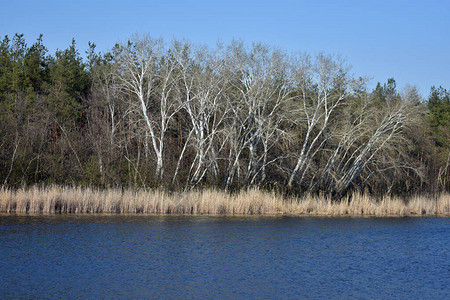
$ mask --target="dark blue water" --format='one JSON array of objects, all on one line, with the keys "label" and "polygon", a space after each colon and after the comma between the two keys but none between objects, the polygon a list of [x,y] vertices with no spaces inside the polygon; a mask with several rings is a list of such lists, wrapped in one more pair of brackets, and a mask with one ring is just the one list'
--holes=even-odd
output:
[{"label": "dark blue water", "polygon": [[226,217],[88,216],[5,216],[0,216],[0,298],[241,298],[332,298],[336,299],[367,298],[450,299],[450,218],[382,218],[378,219],[356,218]]}]

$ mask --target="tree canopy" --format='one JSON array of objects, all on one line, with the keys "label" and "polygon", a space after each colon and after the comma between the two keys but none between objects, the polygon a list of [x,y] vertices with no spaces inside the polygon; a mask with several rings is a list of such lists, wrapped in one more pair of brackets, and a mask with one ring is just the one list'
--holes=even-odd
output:
[{"label": "tree canopy", "polygon": [[95,44],[90,44],[86,60],[79,54],[74,40],[67,48],[50,55],[44,45],[42,35],[29,47],[21,33],[11,39],[6,35],[0,45],[0,180],[3,186],[14,187],[38,184],[68,184],[85,186],[184,189],[214,187],[231,190],[254,186],[296,193],[322,193],[339,198],[353,191],[368,191],[374,194],[411,195],[415,193],[434,193],[449,190],[450,92],[442,87],[433,87],[427,100],[422,99],[413,86],[399,92],[393,77],[369,90],[364,79],[351,77],[349,64],[340,57],[321,54],[314,56],[306,54],[289,55],[272,47],[258,43],[249,46],[237,41],[211,49],[176,40],[169,44],[149,36],[134,36],[127,43],[117,44],[107,53],[96,52]]}]

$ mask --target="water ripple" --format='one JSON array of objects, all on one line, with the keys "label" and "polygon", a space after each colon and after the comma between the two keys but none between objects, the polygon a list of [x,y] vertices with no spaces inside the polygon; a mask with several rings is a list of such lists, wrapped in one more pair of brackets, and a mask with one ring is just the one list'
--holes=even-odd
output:
[{"label": "water ripple", "polygon": [[177,216],[106,216],[0,216],[0,298],[220,298],[332,298],[337,299],[360,298],[450,298],[450,243],[449,218],[396,218],[388,219],[352,218],[347,219],[272,217],[199,217]]}]

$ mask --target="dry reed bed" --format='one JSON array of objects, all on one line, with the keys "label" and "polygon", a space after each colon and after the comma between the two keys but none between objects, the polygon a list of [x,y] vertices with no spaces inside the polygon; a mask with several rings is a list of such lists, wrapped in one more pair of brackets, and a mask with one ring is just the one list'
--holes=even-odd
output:
[{"label": "dry reed bed", "polygon": [[5,189],[0,189],[0,212],[7,213],[138,213],[161,214],[279,214],[325,216],[409,216],[413,215],[444,216],[450,216],[450,194],[444,194],[439,197],[431,199],[420,197],[412,198],[406,204],[403,200],[396,198],[389,198],[375,199],[365,195],[356,194],[350,199],[343,199],[339,202],[334,202],[322,197],[289,198],[285,199],[276,194],[253,189],[232,195],[224,192],[212,190],[196,191],[169,194],[161,191],[141,191],[135,192],[127,190],[123,191],[118,189],[100,190],[72,187],[53,187],[44,188],[33,187],[28,189],[20,189],[16,191]]}]

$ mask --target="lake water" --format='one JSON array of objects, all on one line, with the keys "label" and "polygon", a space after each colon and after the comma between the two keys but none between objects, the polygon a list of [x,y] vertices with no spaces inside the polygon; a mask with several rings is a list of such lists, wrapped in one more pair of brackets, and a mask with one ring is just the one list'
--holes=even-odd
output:
[{"label": "lake water", "polygon": [[15,216],[1,215],[0,220],[0,298],[226,298],[309,298],[357,299],[366,298],[450,299],[450,218],[311,218],[277,217],[129,216]]}]

